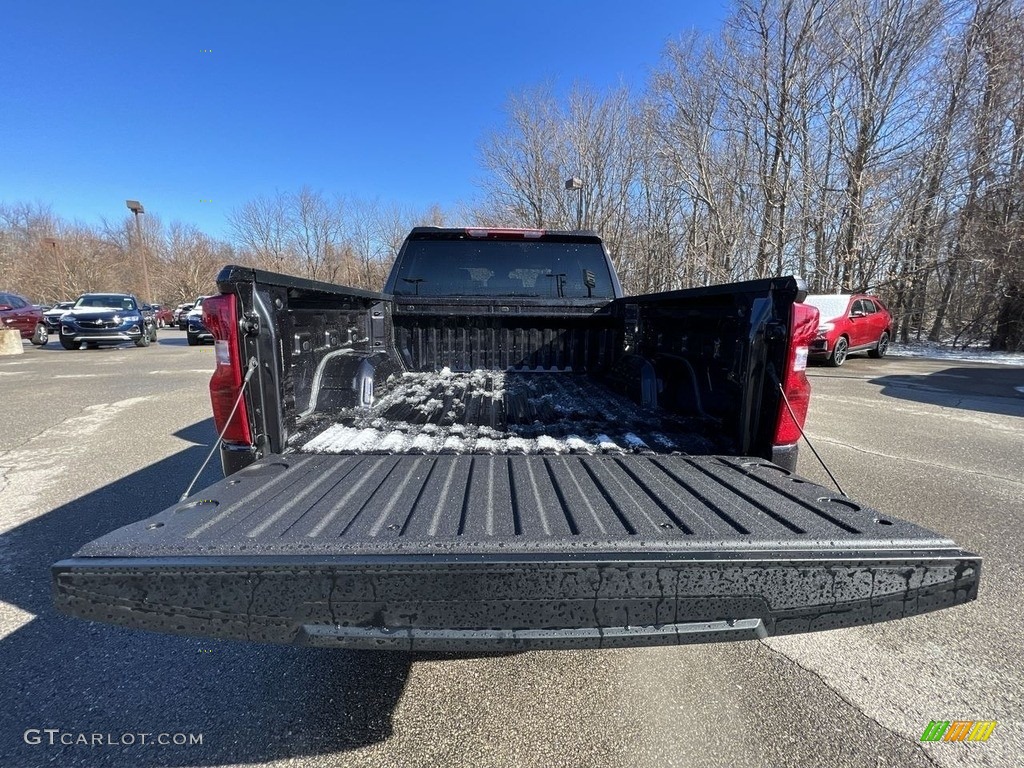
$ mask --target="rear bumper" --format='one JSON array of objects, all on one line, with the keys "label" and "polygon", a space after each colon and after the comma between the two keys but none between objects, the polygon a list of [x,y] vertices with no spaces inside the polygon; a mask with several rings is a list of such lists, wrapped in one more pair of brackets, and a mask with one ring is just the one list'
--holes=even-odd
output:
[{"label": "rear bumper", "polygon": [[219,447],[223,474],[226,478],[252,464],[257,459],[255,448],[247,445],[232,444],[222,440]]},{"label": "rear bumper", "polygon": [[669,556],[638,553],[572,557],[539,555],[512,557],[486,555],[338,557],[312,556],[269,557],[73,558],[52,566],[55,603],[60,611],[80,618],[169,633],[286,644],[405,650],[490,650],[664,645],[746,639],[855,626],[930,612],[977,598],[981,558],[964,552],[821,553],[720,551]]},{"label": "rear bumper", "polygon": [[799,455],[799,443],[789,445],[773,446],[772,451],[772,462],[792,473],[796,472]]}]

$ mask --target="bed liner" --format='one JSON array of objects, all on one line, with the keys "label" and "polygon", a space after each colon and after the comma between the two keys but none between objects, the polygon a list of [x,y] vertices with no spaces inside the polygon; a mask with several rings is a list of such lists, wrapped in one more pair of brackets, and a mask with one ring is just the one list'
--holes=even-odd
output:
[{"label": "bed liner", "polygon": [[455,372],[445,369],[437,373],[412,372],[394,376],[380,389],[371,408],[352,407],[328,415],[318,414],[302,423],[290,442],[292,450],[309,453],[381,453],[578,454],[643,452],[652,453],[716,454],[733,452],[715,419],[700,416],[684,417],[653,407],[641,407],[624,394],[615,391],[590,376],[568,372],[530,371],[487,371]]}]

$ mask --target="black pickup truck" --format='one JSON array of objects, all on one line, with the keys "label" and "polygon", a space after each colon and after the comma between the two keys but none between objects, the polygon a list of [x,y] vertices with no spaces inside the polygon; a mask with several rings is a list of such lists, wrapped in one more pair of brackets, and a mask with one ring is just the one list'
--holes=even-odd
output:
[{"label": "black pickup truck", "polygon": [[436,650],[482,650],[670,644],[756,638],[896,619],[964,603],[977,597],[981,561],[947,538],[894,518],[795,475],[796,449],[811,392],[803,369],[819,320],[798,279],[786,277],[625,298],[601,240],[593,234],[514,230],[414,228],[380,294],[229,265],[218,277],[220,294],[204,302],[204,322],[215,338],[216,366],[210,386],[226,478],[157,515],[104,536],[52,567],[55,601],[61,611],[87,619],[174,633],[307,645]]}]

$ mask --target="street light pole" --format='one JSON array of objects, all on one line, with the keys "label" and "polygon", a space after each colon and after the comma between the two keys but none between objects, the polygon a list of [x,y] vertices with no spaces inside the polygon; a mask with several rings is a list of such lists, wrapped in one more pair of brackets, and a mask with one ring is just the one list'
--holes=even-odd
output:
[{"label": "street light pole", "polygon": [[139,219],[139,214],[144,213],[144,207],[139,201],[131,200],[126,200],[126,204],[129,210],[133,212],[135,219],[137,238],[137,245],[142,266],[144,286],[144,292],[143,303],[152,303],[152,296],[150,288],[147,259],[143,245],[141,225]]},{"label": "street light pole", "polygon": [[64,271],[61,267],[57,253],[57,240],[53,237],[46,237],[41,241],[50,247],[53,261],[53,268],[58,276],[58,281],[57,290],[59,297],[53,301],[58,301],[62,300],[66,297]]},{"label": "street light pole", "polygon": [[565,181],[565,189],[568,191],[575,191],[578,193],[577,202],[577,230],[582,230],[583,220],[583,189],[584,185],[581,178],[575,176]]}]

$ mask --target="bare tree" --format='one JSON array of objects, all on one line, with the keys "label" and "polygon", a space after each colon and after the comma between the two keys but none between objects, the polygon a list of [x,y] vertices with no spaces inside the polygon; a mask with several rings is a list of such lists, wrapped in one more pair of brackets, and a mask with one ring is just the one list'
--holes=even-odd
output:
[{"label": "bare tree", "polygon": [[303,274],[313,280],[335,280],[341,268],[341,258],[344,251],[344,226],[342,205],[340,198],[331,203],[321,193],[304,187],[288,200],[290,226],[287,232],[287,241],[301,262]]},{"label": "bare tree", "polygon": [[230,261],[230,249],[225,243],[219,243],[190,225],[175,222],[170,225],[162,249],[162,262],[159,274],[160,295],[172,301],[187,302],[200,295],[209,294],[214,291],[216,275],[220,268]]},{"label": "bare tree", "polygon": [[485,138],[481,146],[481,163],[490,175],[483,182],[495,212],[511,221],[538,228],[551,227],[558,214],[559,202],[552,187],[561,175],[555,153],[559,140],[559,106],[549,86],[542,86],[513,97],[506,106],[507,125],[503,129]]},{"label": "bare tree", "polygon": [[272,197],[262,196],[254,198],[229,214],[228,222],[236,243],[262,268],[275,271],[285,271],[294,260],[290,247],[293,224],[291,207],[287,195],[277,191]]}]

